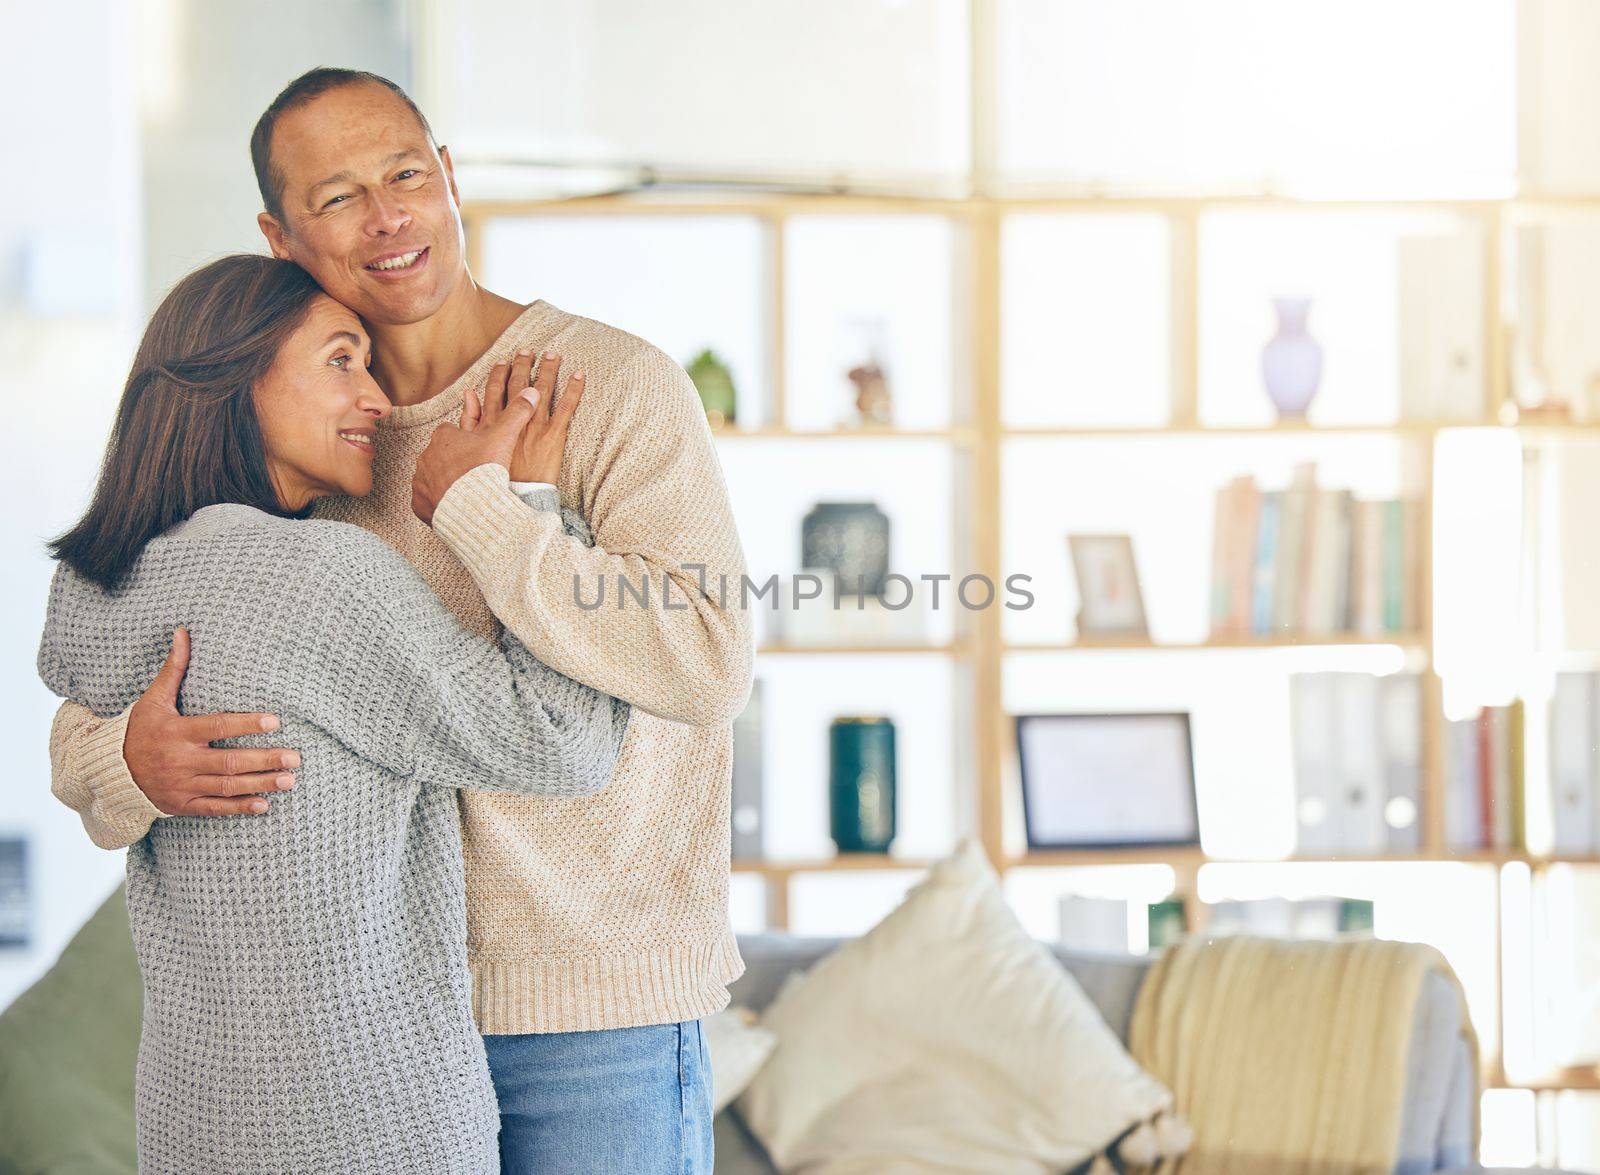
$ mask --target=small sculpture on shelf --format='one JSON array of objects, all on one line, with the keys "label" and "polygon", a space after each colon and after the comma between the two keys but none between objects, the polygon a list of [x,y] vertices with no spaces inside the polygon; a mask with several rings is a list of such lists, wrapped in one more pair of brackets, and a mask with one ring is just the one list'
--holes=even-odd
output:
[{"label": "small sculpture on shelf", "polygon": [[896,786],[895,727],[888,717],[840,717],[830,725],[830,832],[840,853],[888,853],[896,832]]},{"label": "small sculpture on shelf", "polygon": [[852,320],[852,353],[861,357],[846,372],[854,391],[855,425],[887,426],[893,423],[893,405],[889,382],[883,363],[885,329],[882,320],[874,318]]},{"label": "small sculpture on shelf", "polygon": [[843,590],[851,594],[881,596],[888,575],[890,528],[888,516],[873,502],[820,502],[806,515],[802,524],[801,567],[831,570],[843,580]]},{"label": "small sculpture on shelf", "polygon": [[715,430],[736,423],[736,390],[729,368],[715,352],[708,348],[696,355],[686,367],[686,371],[697,389],[710,425]]},{"label": "small sculpture on shelf", "polygon": [[1263,349],[1262,370],[1266,390],[1280,417],[1303,419],[1319,388],[1323,364],[1323,348],[1308,332],[1307,322],[1311,306],[1310,298],[1273,298],[1272,304],[1278,320],[1276,332]]}]

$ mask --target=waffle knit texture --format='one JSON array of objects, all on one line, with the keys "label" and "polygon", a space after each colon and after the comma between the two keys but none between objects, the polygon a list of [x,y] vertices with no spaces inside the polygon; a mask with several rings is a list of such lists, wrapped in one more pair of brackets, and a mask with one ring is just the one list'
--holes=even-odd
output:
[{"label": "waffle knit texture", "polygon": [[[467,787],[564,796],[594,794],[609,781],[629,718],[628,707],[545,666],[508,633],[497,644],[464,631],[412,566],[374,536],[346,523],[281,519],[241,504],[211,505],[148,544],[117,591],[108,592],[61,565],[53,580],[37,666],[48,688],[107,716],[123,710],[145,689],[167,653],[174,626],[188,626],[195,644],[180,696],[185,710],[274,709],[282,719],[280,735],[303,751],[296,789],[275,797],[265,816],[164,817],[130,848],[126,862],[129,919],[144,981],[143,1023],[134,1082],[140,1171],[493,1173],[498,1170],[498,1111],[482,1042],[473,1023],[465,938],[466,896],[454,790]],[[262,746],[273,738],[259,733],[229,743]]]},{"label": "waffle knit texture", "polygon": [[[1429,945],[1378,940],[1344,942],[1286,941],[1240,936],[1187,942],[1167,950],[1141,985],[1130,1024],[1129,1051],[1145,1070],[1168,1086],[1195,1134],[1187,1155],[1164,1160],[1155,1169],[1163,1175],[1242,1172],[1347,1173],[1351,1175],[1389,1175],[1397,1166],[1408,1053],[1416,1003],[1426,974],[1434,969],[1456,981],[1446,959]],[[1476,1073],[1477,1044],[1461,996],[1462,1028]]]},{"label": "waffle knit texture", "polygon": [[[462,792],[460,798],[468,898],[468,938],[478,1025],[483,1033],[587,1031],[703,1018],[728,1005],[727,985],[744,970],[728,918],[732,721],[748,699],[753,656],[750,612],[738,606],[744,559],[712,438],[693,383],[671,358],[633,335],[537,301],[451,386],[420,404],[398,407],[378,427],[374,491],[364,499],[324,499],[317,516],[350,521],[378,535],[408,559],[469,630],[492,637],[502,620],[547,665],[635,706],[616,770],[604,793],[587,799],[525,798]],[[521,349],[562,354],[558,389],[572,370],[586,372],[586,392],[572,423],[558,485],[560,498],[593,526],[596,548],[562,538],[556,520],[521,508],[502,467],[478,467],[456,482],[439,503],[431,529],[409,509],[414,464],[439,423],[458,421],[464,388],[480,388],[491,367]],[[79,811],[96,842],[113,848],[159,815],[134,785],[121,758],[123,728],[68,703],[56,721],[51,746],[56,791]],[[636,590],[648,579],[649,606],[617,593],[619,576]],[[586,610],[574,593],[575,576],[585,605],[606,585],[605,606]]]}]

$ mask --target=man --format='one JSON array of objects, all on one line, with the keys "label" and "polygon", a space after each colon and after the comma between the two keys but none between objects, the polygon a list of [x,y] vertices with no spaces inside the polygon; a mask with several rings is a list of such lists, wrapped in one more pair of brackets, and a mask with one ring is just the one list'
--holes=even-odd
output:
[{"label": "man", "polygon": [[[475,1009],[502,1108],[502,1153],[508,1172],[710,1172],[712,1159],[709,1069],[698,1021],[727,1005],[726,985],[744,969],[727,920],[731,722],[748,697],[752,652],[749,614],[721,603],[723,576],[737,589],[745,565],[711,438],[692,383],[672,359],[635,337],[537,301],[525,308],[478,286],[465,266],[460,204],[448,149],[437,146],[424,117],[396,85],[370,74],[318,68],[291,83],[261,117],[251,143],[264,209],[258,220],[274,255],[295,260],[364,321],[374,342],[373,373],[396,406],[378,430],[374,492],[366,499],[330,499],[317,514],[366,526],[400,550],[469,628],[491,637],[502,622],[551,667],[637,707],[610,786],[585,800],[536,800],[462,792],[461,808]],[[148,693],[121,715],[103,721],[69,702],[52,729],[53,786],[104,847],[132,844],[162,815],[238,816],[267,810],[266,792],[292,785],[294,750],[208,744],[276,728],[272,715],[180,716],[176,703],[188,646],[175,640],[172,657]],[[554,355],[583,380],[558,489],[592,524],[594,549],[565,538],[555,515],[528,509],[482,449],[484,436],[454,423],[490,373],[530,387],[537,356]],[[604,583],[605,607],[590,606]],[[559,386],[545,369],[540,388]]]}]

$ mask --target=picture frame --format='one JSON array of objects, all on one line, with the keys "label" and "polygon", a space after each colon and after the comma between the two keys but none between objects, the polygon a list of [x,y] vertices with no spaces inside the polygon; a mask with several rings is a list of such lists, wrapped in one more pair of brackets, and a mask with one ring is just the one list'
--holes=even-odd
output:
[{"label": "picture frame", "polygon": [[1041,713],[1016,715],[1014,721],[1027,844],[1030,850],[1197,847],[1200,842],[1190,715],[1186,712],[1140,713]]},{"label": "picture frame", "polygon": [[1068,543],[1079,595],[1080,606],[1077,615],[1077,627],[1080,637],[1148,636],[1148,626],[1131,537],[1125,534],[1093,535],[1073,534],[1068,536]]}]

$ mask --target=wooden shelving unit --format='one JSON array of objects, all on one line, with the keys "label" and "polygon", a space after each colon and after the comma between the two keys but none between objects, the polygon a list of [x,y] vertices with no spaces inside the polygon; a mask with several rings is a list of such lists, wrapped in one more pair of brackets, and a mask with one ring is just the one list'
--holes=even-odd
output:
[{"label": "wooden shelving unit", "polygon": [[[1018,199],[740,193],[652,193],[547,201],[477,203],[464,208],[470,262],[483,273],[483,227],[499,217],[740,216],[756,219],[767,231],[767,286],[759,292],[767,308],[767,424],[715,430],[718,445],[803,444],[845,446],[867,441],[936,443],[950,448],[957,485],[951,536],[955,567],[1003,582],[999,519],[1003,512],[1001,469],[1007,445],[1014,443],[1211,443],[1217,439],[1302,442],[1330,438],[1372,437],[1399,440],[1433,518],[1433,443],[1447,429],[1511,429],[1527,446],[1600,433],[1600,424],[1515,423],[1500,306],[1503,256],[1509,225],[1578,209],[1600,213],[1600,198],[1473,200],[1290,199],[1271,195],[1170,198],[1097,194]],[[1366,423],[1211,424],[1199,420],[1199,224],[1207,211],[1251,209],[1265,211],[1434,211],[1454,213],[1484,237],[1485,384],[1481,419]],[[945,216],[955,229],[962,279],[959,354],[965,358],[948,427],[799,429],[789,425],[785,325],[785,222],[792,216]],[[1022,426],[1005,424],[1001,401],[1001,229],[1006,215],[1047,212],[1088,216],[1150,213],[1164,217],[1170,233],[1170,420],[1151,426]],[[1600,857],[1562,858],[1492,851],[1448,852],[1444,841],[1441,688],[1433,669],[1432,615],[1433,551],[1425,548],[1422,631],[1376,635],[1302,634],[1166,643],[1143,639],[1029,643],[1005,642],[998,607],[967,614],[950,643],[908,646],[878,644],[832,647],[763,645],[760,657],[941,656],[960,660],[967,693],[952,706],[953,752],[966,758],[971,826],[998,870],[1138,864],[1168,864],[1179,874],[1179,891],[1191,893],[1200,868],[1217,862],[1198,849],[1106,850],[1017,854],[1007,851],[1003,829],[1012,729],[1002,701],[1001,674],[1006,657],[1118,652],[1205,653],[1361,646],[1400,648],[1423,664],[1427,715],[1423,733],[1423,847],[1419,852],[1378,857],[1287,858],[1291,861],[1403,861],[1454,862],[1494,869],[1517,862],[1536,870],[1557,864],[1600,865]],[[734,861],[733,872],[760,877],[766,888],[769,926],[787,925],[790,881],[801,875],[927,869],[927,859],[848,855],[796,861]],[[1600,1088],[1600,1079],[1587,1072],[1555,1074],[1528,1088]],[[1498,1058],[1491,1058],[1488,1083],[1506,1083]]]},{"label": "wooden shelving unit", "polygon": [[1112,651],[1192,652],[1222,650],[1255,650],[1342,647],[1381,647],[1426,648],[1428,638],[1421,634],[1396,633],[1370,636],[1338,633],[1322,634],[1311,633],[1272,637],[1214,637],[1203,641],[1186,643],[1158,642],[1145,638],[1080,638],[1074,641],[1058,643],[1005,643],[1002,649],[1008,653],[1056,653]]}]

